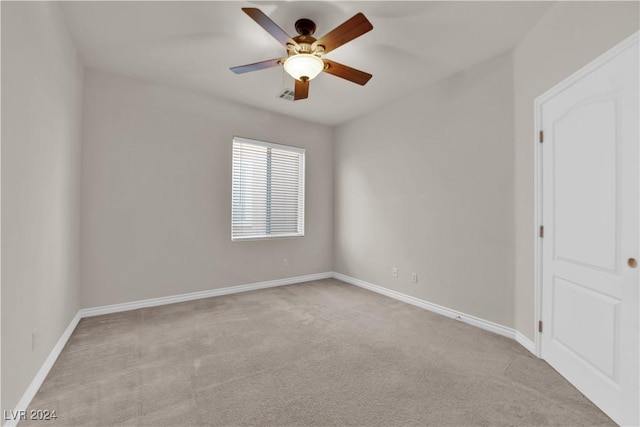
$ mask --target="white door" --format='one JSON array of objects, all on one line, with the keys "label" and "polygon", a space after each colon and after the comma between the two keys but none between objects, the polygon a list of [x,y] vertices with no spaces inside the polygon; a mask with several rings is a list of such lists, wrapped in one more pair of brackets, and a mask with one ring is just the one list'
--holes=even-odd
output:
[{"label": "white door", "polygon": [[639,258],[639,165],[639,48],[637,33],[537,99],[538,117],[543,142],[538,144],[541,167],[541,224],[544,228],[541,243],[542,267],[541,356],[616,422],[622,425],[640,424],[639,409],[639,269],[636,265]]}]

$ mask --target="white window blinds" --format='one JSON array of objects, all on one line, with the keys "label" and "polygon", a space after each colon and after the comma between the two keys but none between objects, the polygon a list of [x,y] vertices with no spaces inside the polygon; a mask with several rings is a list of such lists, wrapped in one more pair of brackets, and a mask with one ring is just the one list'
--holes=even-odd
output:
[{"label": "white window blinds", "polygon": [[304,149],[243,138],[233,137],[232,182],[232,240],[304,236],[304,203],[305,153]]}]

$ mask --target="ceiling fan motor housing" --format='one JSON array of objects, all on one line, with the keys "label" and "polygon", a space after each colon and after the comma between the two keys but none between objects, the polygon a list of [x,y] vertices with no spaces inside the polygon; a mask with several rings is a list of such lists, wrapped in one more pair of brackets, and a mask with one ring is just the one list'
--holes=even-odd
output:
[{"label": "ceiling fan motor housing", "polygon": [[309,54],[318,54],[322,52],[322,48],[318,49],[318,47],[313,45],[317,40],[311,35],[315,32],[316,26],[314,22],[305,18],[303,18],[296,21],[295,28],[299,35],[293,38],[297,45],[290,50],[289,55],[298,53]]}]

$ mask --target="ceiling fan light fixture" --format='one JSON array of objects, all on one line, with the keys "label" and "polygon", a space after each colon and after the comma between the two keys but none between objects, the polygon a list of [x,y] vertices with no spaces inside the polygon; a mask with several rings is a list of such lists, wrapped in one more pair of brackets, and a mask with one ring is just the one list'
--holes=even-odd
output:
[{"label": "ceiling fan light fixture", "polygon": [[306,81],[311,80],[317,76],[321,72],[322,72],[325,66],[323,60],[317,56],[312,54],[296,54],[287,58],[284,63],[284,70],[296,80]]}]

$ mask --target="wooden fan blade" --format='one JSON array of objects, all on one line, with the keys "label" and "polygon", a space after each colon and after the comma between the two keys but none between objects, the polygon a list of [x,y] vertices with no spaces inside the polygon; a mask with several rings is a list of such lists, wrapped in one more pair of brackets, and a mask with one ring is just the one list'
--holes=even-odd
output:
[{"label": "wooden fan blade", "polygon": [[362,13],[359,13],[354,16],[313,43],[314,47],[320,45],[324,46],[324,50],[323,55],[358,37],[373,29],[372,25]]},{"label": "wooden fan blade", "polygon": [[295,81],[294,96],[294,100],[297,100],[304,99],[308,98],[309,82],[308,80],[304,82],[296,79]]},{"label": "wooden fan blade", "polygon": [[322,59],[325,63],[325,69],[322,71],[361,85],[365,85],[369,81],[372,76],[371,74],[355,69],[333,61],[326,59]]},{"label": "wooden fan blade", "polygon": [[254,8],[242,8],[242,10],[265,30],[283,45],[286,47],[288,43],[295,46],[298,44],[265,14],[260,9]]},{"label": "wooden fan blade", "polygon": [[277,58],[273,59],[259,62],[235,67],[231,67],[230,70],[237,74],[240,74],[248,72],[255,71],[268,68],[271,68],[282,64],[285,58]]}]

